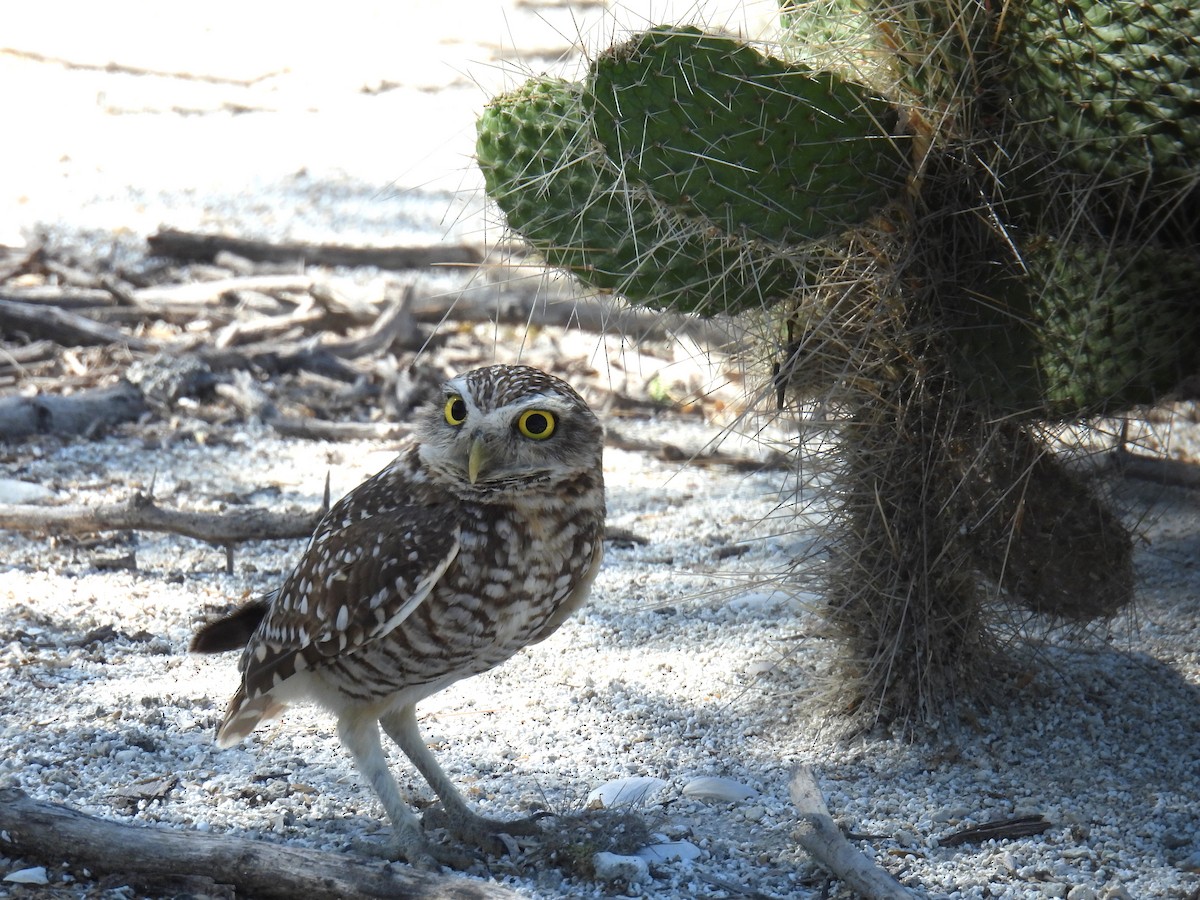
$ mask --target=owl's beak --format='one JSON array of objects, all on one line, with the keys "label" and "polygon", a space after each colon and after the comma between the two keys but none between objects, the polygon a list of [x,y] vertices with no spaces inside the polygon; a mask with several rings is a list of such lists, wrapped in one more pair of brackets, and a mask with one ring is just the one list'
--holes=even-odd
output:
[{"label": "owl's beak", "polygon": [[482,439],[476,436],[472,442],[468,459],[467,473],[471,484],[475,484],[480,473],[486,465],[489,459],[489,455]]}]

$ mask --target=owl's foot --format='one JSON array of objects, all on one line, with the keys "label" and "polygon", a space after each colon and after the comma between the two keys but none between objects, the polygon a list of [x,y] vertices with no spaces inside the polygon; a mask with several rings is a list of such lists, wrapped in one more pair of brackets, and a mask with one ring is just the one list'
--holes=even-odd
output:
[{"label": "owl's foot", "polygon": [[414,868],[423,871],[437,872],[444,866],[459,870],[466,870],[478,861],[469,854],[454,847],[441,845],[429,840],[421,831],[409,828],[404,828],[396,831],[384,854],[388,859],[406,862]]},{"label": "owl's foot", "polygon": [[465,809],[450,811],[441,806],[435,806],[426,810],[423,816],[423,826],[427,829],[444,828],[452,838],[467,846],[476,847],[491,856],[501,856],[509,847],[499,836],[524,837],[541,833],[537,821],[551,814],[543,812],[511,820],[494,819],[481,816]]}]

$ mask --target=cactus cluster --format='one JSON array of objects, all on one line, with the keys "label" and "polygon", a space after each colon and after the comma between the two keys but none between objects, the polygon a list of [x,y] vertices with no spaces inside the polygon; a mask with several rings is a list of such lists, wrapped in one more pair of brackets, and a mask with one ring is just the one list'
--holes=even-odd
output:
[{"label": "cactus cluster", "polygon": [[[988,619],[997,602],[1066,621],[1112,616],[1132,598],[1132,541],[1127,530],[1087,481],[1054,458],[1039,437],[1041,423],[1123,411],[1159,398],[1200,361],[1200,10],[1186,0],[787,0],[778,55],[693,28],[653,28],[597,56],[579,82],[539,79],[493,101],[479,118],[478,158],[491,196],[534,249],[593,288],[621,294],[632,303],[710,315],[754,312],[787,336],[777,354],[780,386],[795,397],[819,391],[841,413],[827,613],[845,647],[844,672],[875,717],[936,716],[944,699],[967,689],[993,634]],[[818,43],[836,34],[845,65],[824,64]]]}]

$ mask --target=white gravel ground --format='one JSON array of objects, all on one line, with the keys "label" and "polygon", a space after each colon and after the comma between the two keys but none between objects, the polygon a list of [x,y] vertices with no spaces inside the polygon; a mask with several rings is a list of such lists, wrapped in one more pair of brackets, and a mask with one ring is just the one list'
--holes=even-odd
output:
[{"label": "white gravel ground", "polygon": [[[910,743],[879,736],[842,739],[803,704],[830,652],[814,635],[810,595],[781,589],[773,578],[815,540],[779,510],[791,486],[777,469],[750,474],[661,463],[644,454],[611,449],[605,454],[612,523],[649,541],[610,549],[588,609],[549,640],[493,672],[453,687],[422,705],[422,731],[457,782],[489,812],[580,809],[593,789],[631,775],[664,780],[643,806],[660,839],[681,842],[686,859],[655,862],[641,884],[567,881],[556,871],[510,879],[527,896],[828,897],[831,886],[793,841],[787,775],[800,762],[815,766],[832,812],[885,868],[926,897],[1190,898],[1200,895],[1200,584],[1195,493],[1126,485],[1123,499],[1144,518],[1137,614],[1088,639],[1050,641],[1029,665],[1027,685],[1009,704],[951,732]],[[40,229],[66,244],[135,243],[161,225],[351,243],[491,237],[470,159],[473,115],[521,54],[525,66],[550,69],[577,37],[611,34],[615,15],[598,4],[477,0],[473,3],[344,4],[314,20],[287,4],[209,4],[166,22],[161,5],[120,0],[100,5],[27,4],[5,24],[0,61],[8,135],[0,180],[0,242]],[[98,570],[94,560],[128,548],[0,534],[0,782],[113,819],[252,834],[314,847],[347,848],[384,836],[378,805],[349,762],[324,714],[301,708],[232,751],[216,751],[210,733],[235,682],[234,658],[193,658],[185,652],[191,631],[211,610],[273,586],[301,548],[290,541],[244,547],[230,576],[220,552],[182,537],[138,535],[136,572]],[[315,505],[328,470],[339,494],[387,462],[387,445],[313,445],[249,429],[208,443],[116,437],[92,443],[30,445],[4,454],[8,477],[44,485],[62,502],[113,501],[153,482],[156,497],[172,506],[215,509],[236,494],[256,503]],[[1051,827],[1036,837],[949,847],[938,840],[961,826],[1024,814],[1044,814]],[[718,435],[718,425],[675,417],[618,427],[696,447]],[[749,789],[741,799],[699,799],[695,778],[717,775]],[[131,800],[122,792],[170,775],[178,778],[161,799]],[[688,10],[657,3],[620,21],[688,19]],[[112,60],[132,68],[206,74],[208,81],[100,70]],[[84,873],[49,867],[52,885],[91,891]],[[38,889],[0,881],[0,896],[36,896]],[[5,857],[0,839],[0,879],[30,863]],[[425,786],[396,759],[404,783],[423,795]],[[102,68],[68,69],[53,58]]]}]

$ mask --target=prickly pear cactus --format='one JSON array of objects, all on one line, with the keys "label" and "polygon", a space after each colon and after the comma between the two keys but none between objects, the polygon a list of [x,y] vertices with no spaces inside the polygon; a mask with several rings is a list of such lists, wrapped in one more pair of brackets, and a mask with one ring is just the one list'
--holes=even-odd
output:
[{"label": "prickly pear cactus", "polygon": [[1010,39],[1004,69],[1028,139],[1054,159],[1087,175],[1148,190],[1159,200],[1178,198],[1181,191],[1196,190],[1200,129],[1200,6],[1189,0],[1144,0],[1137,2],[1029,0],[1013,7],[1014,18],[1002,25]]},{"label": "prickly pear cactus", "polygon": [[695,29],[650,30],[598,57],[584,99],[595,134],[628,182],[647,186],[661,202],[689,217],[712,224],[726,234],[792,244],[829,235],[864,219],[887,202],[902,184],[904,153],[893,135],[898,113],[867,89],[832,75],[787,65],[729,39],[707,35]]},{"label": "prickly pear cactus", "polygon": [[479,121],[477,153],[489,195],[505,210],[509,225],[540,250],[550,265],[569,271],[593,288],[622,294],[637,302],[689,311],[761,309],[790,295],[805,278],[806,258],[783,247],[749,239],[738,239],[684,216],[658,200],[645,186],[629,183],[591,133],[581,86],[556,79],[538,79],[492,102]]},{"label": "prickly pear cactus", "polygon": [[[480,117],[478,155],[490,195],[535,249],[591,287],[622,294],[632,303],[711,315],[753,313],[787,338],[776,352],[779,388],[795,397],[824,395],[840,413],[826,614],[843,647],[842,670],[855,707],[877,719],[938,717],[953,698],[974,695],[997,645],[995,611],[1007,607],[1070,623],[1111,616],[1128,604],[1133,594],[1132,537],[1092,484],[1056,459],[1040,438],[1041,424],[1123,411],[1161,396],[1200,361],[1200,11],[1189,0],[900,0],[787,0],[783,44],[774,55],[691,28],[654,28],[599,55],[579,83],[536,81],[495,100]],[[824,47],[835,39],[842,56],[833,62]]]}]

